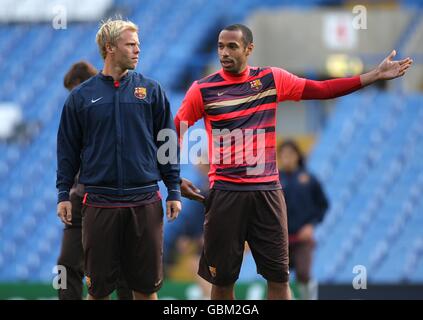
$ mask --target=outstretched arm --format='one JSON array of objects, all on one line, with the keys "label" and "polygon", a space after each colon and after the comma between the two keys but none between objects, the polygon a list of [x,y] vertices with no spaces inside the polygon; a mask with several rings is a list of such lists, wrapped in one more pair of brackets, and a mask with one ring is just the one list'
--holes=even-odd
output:
[{"label": "outstretched arm", "polygon": [[357,76],[349,78],[341,78],[322,81],[306,80],[301,99],[305,100],[314,99],[329,99],[339,97],[348,94],[373,83],[379,80],[391,80],[403,76],[414,61],[410,57],[402,60],[396,61],[393,60],[396,54],[396,50],[393,50],[390,55],[381,62],[378,67],[367,73]]}]

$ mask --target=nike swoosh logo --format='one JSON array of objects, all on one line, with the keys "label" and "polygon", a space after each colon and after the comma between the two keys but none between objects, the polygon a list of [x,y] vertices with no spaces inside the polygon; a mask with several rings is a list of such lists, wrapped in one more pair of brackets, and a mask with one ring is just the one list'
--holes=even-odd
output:
[{"label": "nike swoosh logo", "polygon": [[221,96],[227,92],[225,91],[221,92],[218,92],[217,95],[220,96]]},{"label": "nike swoosh logo", "polygon": [[94,103],[102,99],[104,97],[102,97],[95,99],[96,100],[92,99],[91,98],[91,103]]}]

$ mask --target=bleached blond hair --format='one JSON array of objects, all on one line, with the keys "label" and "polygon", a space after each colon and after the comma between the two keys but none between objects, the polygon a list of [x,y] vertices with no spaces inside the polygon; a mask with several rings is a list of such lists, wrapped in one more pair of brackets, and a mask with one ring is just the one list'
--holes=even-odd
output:
[{"label": "bleached blond hair", "polygon": [[108,43],[111,45],[115,46],[122,33],[127,30],[132,30],[130,31],[138,32],[138,28],[136,24],[128,20],[127,21],[120,19],[115,19],[109,18],[107,21],[103,21],[96,35],[96,42],[99,48],[100,53],[104,60],[106,57],[106,44]]}]

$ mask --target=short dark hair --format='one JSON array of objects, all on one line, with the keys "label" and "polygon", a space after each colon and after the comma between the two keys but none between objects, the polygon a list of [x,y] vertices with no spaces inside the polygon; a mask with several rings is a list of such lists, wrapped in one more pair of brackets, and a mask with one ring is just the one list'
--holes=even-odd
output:
[{"label": "short dark hair", "polygon": [[81,61],[72,65],[66,74],[64,78],[64,87],[69,90],[71,90],[78,85],[83,82],[95,75],[98,71],[94,66],[89,63],[85,61]]},{"label": "short dark hair", "polygon": [[253,43],[253,35],[251,30],[246,26],[242,24],[235,24],[228,26],[221,30],[232,31],[238,31],[238,30],[242,32],[242,39],[245,46],[245,47],[252,43]]},{"label": "short dark hair", "polygon": [[297,152],[298,160],[298,164],[299,168],[304,169],[305,169],[305,157],[301,150],[299,146],[294,140],[288,139],[279,144],[279,154],[281,153],[283,149],[287,147],[293,149],[296,154]]}]

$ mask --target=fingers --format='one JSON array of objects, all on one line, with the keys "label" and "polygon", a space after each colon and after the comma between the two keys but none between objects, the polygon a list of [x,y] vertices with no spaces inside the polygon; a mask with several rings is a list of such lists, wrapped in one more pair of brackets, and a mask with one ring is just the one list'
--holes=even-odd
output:
[{"label": "fingers", "polygon": [[58,215],[60,219],[62,222],[63,223],[67,225],[72,225],[71,220],[71,215],[70,213],[70,218],[68,218],[69,216],[64,209],[63,211],[59,212]]},{"label": "fingers", "polygon": [[184,178],[182,180],[181,188],[181,192],[182,196],[191,200],[192,200],[203,202],[205,197],[200,194],[201,190],[195,186],[192,182]]},{"label": "fingers", "polygon": [[204,202],[205,198],[204,196],[199,193],[191,192],[188,194],[182,195],[185,197],[191,200],[202,202]]},{"label": "fingers", "polygon": [[193,195],[192,195],[190,199],[196,201],[201,202],[201,203],[205,201],[205,197],[203,195],[196,193]]},{"label": "fingers", "polygon": [[65,208],[67,209],[66,218],[67,223],[71,225],[72,223],[71,224],[72,220],[72,213],[70,209],[71,208]]},{"label": "fingers", "polygon": [[396,55],[396,50],[394,50],[389,54],[390,55],[386,58],[391,61]]},{"label": "fingers", "polygon": [[181,210],[181,203],[178,201],[167,201],[166,204],[166,214],[169,222],[171,222],[177,218]]},{"label": "fingers", "polygon": [[410,64],[406,65],[405,65],[400,68],[400,72],[404,72],[408,69],[410,69],[408,68],[412,65]]},{"label": "fingers", "polygon": [[187,185],[192,192],[196,192],[197,193],[201,192],[201,190],[195,186],[192,182],[188,181],[190,182],[187,182]]},{"label": "fingers", "polygon": [[191,183],[190,185],[189,185],[192,191],[196,193],[200,193],[201,191],[201,190]]},{"label": "fingers", "polygon": [[168,201],[166,204],[166,215],[169,222],[174,220],[172,212],[170,203]]},{"label": "fingers", "polygon": [[201,190],[191,183],[189,186],[192,192],[196,195],[198,195],[201,191]]},{"label": "fingers", "polygon": [[183,196],[191,200],[193,200],[203,202],[205,198],[204,196],[200,194],[201,190],[193,186],[194,187],[187,190],[185,190],[184,194],[183,192]]},{"label": "fingers", "polygon": [[397,75],[394,76],[394,78],[403,76],[413,63],[413,60],[409,57],[406,58],[398,61],[392,61],[391,59],[396,55],[396,51],[394,49],[388,57],[388,60],[391,61],[392,65],[398,68]]},{"label": "fingers", "polygon": [[409,69],[412,64],[412,60],[408,62],[403,64],[400,66],[399,75],[400,76],[404,75],[407,70]]},{"label": "fingers", "polygon": [[406,58],[402,60],[398,61],[400,65],[408,64],[412,64],[413,62],[413,60],[409,57]]},{"label": "fingers", "polygon": [[172,222],[173,221],[178,217],[179,213],[175,212],[172,208],[169,208],[167,214],[168,222]]},{"label": "fingers", "polygon": [[72,225],[72,212],[71,214],[72,207],[70,202],[69,201],[66,201],[58,203],[57,214],[62,222],[67,225]]}]

